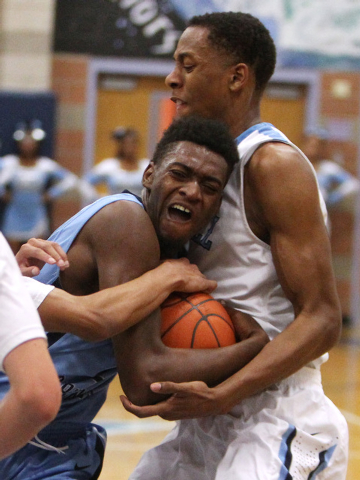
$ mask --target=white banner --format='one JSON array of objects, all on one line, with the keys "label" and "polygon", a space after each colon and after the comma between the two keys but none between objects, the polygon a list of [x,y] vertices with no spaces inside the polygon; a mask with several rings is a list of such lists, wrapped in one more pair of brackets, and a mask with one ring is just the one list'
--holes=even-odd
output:
[{"label": "white banner", "polygon": [[289,59],[289,53],[298,53],[308,55],[313,58],[313,62],[321,62],[320,56],[326,56],[334,58],[345,57],[351,61],[360,62],[360,0],[194,0],[190,1],[178,0],[170,0],[178,12],[186,19],[195,14],[200,14],[213,11],[241,11],[249,13],[259,18],[271,32],[277,46],[279,53],[286,52]]}]

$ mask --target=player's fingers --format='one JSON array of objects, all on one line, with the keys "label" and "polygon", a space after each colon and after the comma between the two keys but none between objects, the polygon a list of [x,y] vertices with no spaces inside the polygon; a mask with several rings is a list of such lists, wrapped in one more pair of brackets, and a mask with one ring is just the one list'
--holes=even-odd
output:
[{"label": "player's fingers", "polygon": [[49,245],[49,249],[48,253],[55,259],[56,263],[60,268],[62,270],[67,269],[65,268],[69,267],[69,262],[66,254],[60,245],[55,242],[50,242],[53,244]]},{"label": "player's fingers", "polygon": [[166,381],[168,382],[157,382],[150,385],[151,390],[156,393],[164,394],[168,395],[169,394],[173,394],[177,393],[188,392],[190,388],[191,390],[195,387],[198,382],[188,382],[178,383],[170,382]]},{"label": "player's fingers", "polygon": [[66,269],[69,265],[67,255],[59,244],[55,242],[47,240],[41,239],[36,239],[34,238],[29,240],[28,245],[29,255],[33,258],[37,259],[46,263],[52,264],[56,263],[61,269]]},{"label": "player's fingers", "polygon": [[209,294],[215,290],[217,286],[217,282],[216,281],[207,279],[206,282],[206,286],[200,290],[208,293],[210,293]]},{"label": "player's fingers", "polygon": [[40,273],[40,269],[38,267],[34,266],[27,267],[23,266],[20,266],[20,269],[23,276],[32,277],[36,276]]},{"label": "player's fingers", "polygon": [[121,401],[125,410],[135,415],[140,418],[145,418],[153,416],[158,415],[161,413],[161,408],[159,408],[159,405],[154,405],[139,407],[130,402],[126,396],[121,395],[120,398]]}]

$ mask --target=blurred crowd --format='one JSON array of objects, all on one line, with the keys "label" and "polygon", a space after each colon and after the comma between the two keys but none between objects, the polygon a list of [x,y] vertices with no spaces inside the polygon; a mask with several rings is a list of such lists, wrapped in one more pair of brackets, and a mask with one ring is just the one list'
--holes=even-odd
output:
[{"label": "blurred crowd", "polygon": [[81,177],[60,165],[56,160],[42,154],[42,145],[47,134],[46,129],[37,118],[30,121],[22,121],[15,126],[13,136],[14,151],[0,157],[0,230],[8,241],[14,253],[32,237],[47,238],[53,230],[53,210],[56,201],[77,198],[85,205],[94,201],[101,196],[128,190],[140,196],[142,188],[142,174],[149,160],[139,158],[139,144],[140,140],[138,132],[134,128],[117,127],[111,134],[111,138],[114,143],[114,155],[99,162],[85,175]]}]

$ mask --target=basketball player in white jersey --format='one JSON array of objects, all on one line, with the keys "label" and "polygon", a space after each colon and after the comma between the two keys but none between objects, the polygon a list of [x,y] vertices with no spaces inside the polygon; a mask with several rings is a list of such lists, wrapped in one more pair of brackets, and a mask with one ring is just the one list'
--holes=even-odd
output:
[{"label": "basketball player in white jersey", "polygon": [[[23,280],[11,250],[2,233],[0,233],[0,302],[1,306],[0,323],[0,370],[6,372],[9,378],[10,388],[7,394],[0,403],[0,460],[22,447],[55,417],[60,407],[61,399],[60,383],[47,348],[46,336],[38,315],[29,294],[25,290]],[[48,294],[51,287],[41,284],[41,290]],[[35,304],[38,300],[34,298]]]},{"label": "basketball player in white jersey", "polygon": [[260,21],[248,14],[229,12],[207,14],[192,18],[180,39],[174,55],[175,67],[166,79],[179,117],[194,113],[224,121],[229,126],[238,146],[241,161],[234,170],[226,187],[218,221],[190,244],[189,259],[197,263],[202,272],[219,283],[215,295],[235,308],[251,314],[264,328],[271,340],[245,367],[214,388],[200,382],[175,384],[158,377],[151,390],[164,394],[164,401],[155,405],[135,406],[125,397],[121,399],[126,409],[141,417],[157,415],[169,420],[182,419],[163,443],[145,454],[130,479],[153,480],[163,479],[180,480],[276,480],[289,479],[345,480],[348,450],[348,432],[345,419],[323,392],[321,384],[320,366],[327,358],[327,353],[338,341],[341,330],[341,315],[332,267],[329,239],[326,227],[326,213],[312,166],[299,149],[272,125],[260,121],[260,104],[263,92],[275,68],[276,50],[270,34]]}]

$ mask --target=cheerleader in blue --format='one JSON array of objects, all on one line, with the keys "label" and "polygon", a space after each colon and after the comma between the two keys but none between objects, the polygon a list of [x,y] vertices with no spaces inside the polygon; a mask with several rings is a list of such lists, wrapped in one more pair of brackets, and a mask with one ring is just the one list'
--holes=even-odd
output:
[{"label": "cheerleader in blue", "polygon": [[8,154],[1,159],[0,170],[0,197],[5,205],[1,230],[16,254],[20,246],[32,237],[46,238],[51,232],[51,208],[55,200],[78,189],[78,177],[61,166],[55,161],[47,157],[40,155],[40,145],[46,134],[39,121],[33,121],[28,124],[21,124],[14,133],[18,154]]}]

